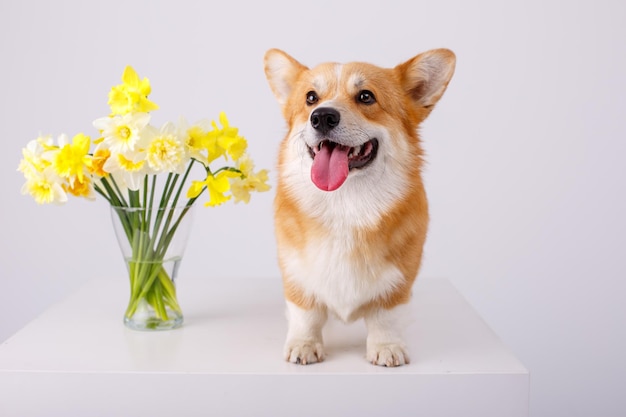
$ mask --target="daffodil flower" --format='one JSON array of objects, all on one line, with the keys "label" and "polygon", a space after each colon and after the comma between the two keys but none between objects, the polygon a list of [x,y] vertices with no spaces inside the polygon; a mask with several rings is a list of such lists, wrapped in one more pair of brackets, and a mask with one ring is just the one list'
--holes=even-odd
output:
[{"label": "daffodil flower", "polygon": [[133,112],[149,112],[160,108],[156,104],[150,101],[147,97],[151,91],[150,81],[146,77],[141,80],[136,72],[131,66],[127,66],[124,71],[122,78],[123,84],[114,86],[109,93],[109,105],[113,115],[122,115]]},{"label": "daffodil flower", "polygon": [[27,180],[21,190],[22,194],[30,194],[38,204],[64,204],[67,200],[67,196],[62,185],[62,179],[59,178],[51,167],[47,167],[42,172],[36,172],[29,178]]},{"label": "daffodil flower", "polygon": [[218,129],[216,124],[214,122],[214,126],[218,132],[217,145],[230,155],[233,160],[236,161],[241,157],[247,148],[247,141],[242,137],[238,135],[238,128],[231,127],[227,118],[224,112],[221,112],[219,118],[220,122],[224,128]]},{"label": "daffodil flower", "polygon": [[122,153],[111,154],[104,163],[103,170],[109,173],[118,184],[132,191],[138,190],[143,184],[144,178],[149,172],[144,154],[137,152],[124,154]]},{"label": "daffodil flower", "polygon": [[32,178],[38,175],[47,167],[50,166],[50,162],[43,157],[44,153],[53,147],[53,140],[51,136],[41,136],[35,140],[31,140],[22,151],[23,158],[18,167],[18,171],[22,172],[26,179]]},{"label": "daffodil flower", "polygon": [[83,182],[86,175],[88,166],[91,164],[91,155],[89,155],[90,143],[90,138],[81,133],[74,136],[71,143],[66,135],[62,135],[58,137],[59,149],[55,152],[51,162],[54,170],[60,177],[68,181],[72,187],[75,181]]},{"label": "daffodil flower", "polygon": [[184,142],[175,125],[168,122],[159,131],[153,128],[147,129],[146,134],[147,138],[146,159],[149,167],[156,173],[164,172],[169,173],[171,172],[181,174],[184,170],[189,161],[188,153]]},{"label": "daffodil flower", "polygon": [[225,149],[219,145],[218,140],[220,134],[220,130],[216,128],[215,122],[212,122],[214,129],[208,132],[205,138],[204,144],[207,158],[206,158],[209,164],[225,155]]},{"label": "daffodil flower", "polygon": [[109,173],[104,170],[104,165],[111,155],[110,149],[105,148],[95,149],[93,156],[91,165],[88,170],[94,175],[98,177],[106,177]]},{"label": "daffodil flower", "polygon": [[231,191],[236,203],[240,202],[249,203],[251,195],[251,192],[262,192],[267,191],[271,188],[267,183],[269,178],[267,170],[263,169],[256,173],[249,172],[246,177],[236,177],[231,180]]},{"label": "daffodil flower", "polygon": [[85,198],[89,200],[95,200],[95,195],[93,185],[91,179],[88,177],[84,177],[84,179],[82,182],[77,180],[72,183],[74,184],[67,184],[63,185],[63,189],[68,193],[76,197],[81,197]]},{"label": "daffodil flower", "polygon": [[205,202],[205,206],[218,206],[229,200],[231,197],[224,194],[230,190],[230,183],[228,179],[230,177],[236,176],[237,174],[227,171],[222,171],[215,176],[209,175],[206,180],[206,184],[209,195],[209,201]]},{"label": "daffodil flower", "polygon": [[241,156],[237,162],[236,168],[241,172],[243,176],[247,176],[252,173],[255,167],[255,165],[253,161],[250,156],[246,153]]},{"label": "daffodil flower", "polygon": [[190,126],[185,119],[181,117],[179,121],[178,130],[182,137],[190,157],[191,158],[196,160],[201,163],[206,167],[210,164],[207,153],[208,139],[208,132],[210,124],[208,121],[201,121]]},{"label": "daffodil flower", "polygon": [[254,171],[255,165],[253,161],[247,153],[244,153],[237,162],[237,168],[241,173],[243,175],[231,179],[231,191],[236,203],[243,201],[247,204],[249,201],[251,196],[251,192],[261,192],[268,191],[271,187],[267,184],[269,177],[267,170],[261,170],[255,173]]},{"label": "daffodil flower", "polygon": [[231,196],[226,194],[230,189],[230,185],[229,178],[233,178],[241,175],[239,173],[228,170],[223,170],[216,174],[209,173],[204,181],[193,181],[191,186],[188,191],[187,196],[189,198],[195,198],[206,188],[209,194],[209,201],[205,202],[205,206],[218,206],[229,200]]},{"label": "daffodil flower", "polygon": [[150,115],[146,113],[130,113],[122,115],[118,115],[96,119],[93,123],[94,127],[101,132],[103,146],[108,147],[113,153],[134,151],[140,146],[141,132],[148,124],[150,120]]}]

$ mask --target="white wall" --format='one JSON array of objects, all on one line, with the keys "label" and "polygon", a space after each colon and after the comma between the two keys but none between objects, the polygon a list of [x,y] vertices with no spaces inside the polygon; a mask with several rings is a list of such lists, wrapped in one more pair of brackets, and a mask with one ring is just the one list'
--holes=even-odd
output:
[{"label": "white wall", "polygon": [[[618,1],[521,1],[513,3],[486,0],[428,2],[339,0],[243,2],[17,1],[0,2],[0,113],[2,208],[0,268],[0,340],[4,340],[45,309],[90,279],[126,279],[105,203],[73,200],[64,207],[39,206],[19,193],[23,178],[16,171],[22,147],[40,133],[94,133],[90,121],[107,113],[107,90],[118,81],[124,65],[130,64],[153,81],[152,99],[162,106],[153,116],[157,124],[184,115],[191,120],[215,116],[224,109],[248,140],[258,166],[273,168],[284,125],[263,75],[262,58],[266,49],[279,46],[310,65],[325,61],[363,60],[390,67],[430,47],[451,47],[458,55],[457,71],[448,91],[422,130],[429,163],[425,174],[433,217],[422,275],[449,277],[531,371],[531,416],[626,416],[625,386],[626,364],[625,254],[626,244],[626,128],[624,122],[626,103],[626,3]],[[254,196],[250,205],[197,210],[196,225],[181,273],[217,280],[243,276],[278,277],[270,213],[273,192]]]}]

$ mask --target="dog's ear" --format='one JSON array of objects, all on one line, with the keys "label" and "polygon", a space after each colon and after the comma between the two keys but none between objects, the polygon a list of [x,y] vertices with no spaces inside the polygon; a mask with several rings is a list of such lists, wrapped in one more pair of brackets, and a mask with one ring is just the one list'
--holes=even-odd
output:
[{"label": "dog's ear", "polygon": [[278,101],[281,105],[285,104],[294,85],[300,73],[308,68],[300,63],[288,54],[278,49],[271,49],[266,52],[264,60],[266,77],[272,90]]},{"label": "dog's ear", "polygon": [[419,107],[421,107],[429,113],[432,108],[442,96],[454,72],[456,59],[454,53],[447,49],[434,49],[418,55],[395,68],[400,74],[400,78],[404,89]]}]

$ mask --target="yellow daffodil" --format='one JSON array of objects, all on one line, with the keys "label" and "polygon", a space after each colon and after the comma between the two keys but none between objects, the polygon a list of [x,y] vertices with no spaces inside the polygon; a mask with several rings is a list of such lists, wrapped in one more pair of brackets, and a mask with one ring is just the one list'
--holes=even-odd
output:
[{"label": "yellow daffodil", "polygon": [[101,177],[105,177],[109,174],[104,169],[104,165],[108,159],[111,155],[111,151],[106,148],[97,149],[94,152],[91,166],[89,167],[89,171],[94,175]]},{"label": "yellow daffodil", "polygon": [[209,193],[209,201],[205,202],[205,206],[216,206],[220,205],[229,200],[232,196],[226,196],[225,193],[230,190],[230,182],[228,181],[229,171],[223,171],[216,175],[217,176],[210,175],[207,177],[206,182],[207,189]]},{"label": "yellow daffodil", "polygon": [[52,161],[52,167],[58,176],[66,180],[72,185],[76,179],[82,183],[87,172],[87,168],[91,165],[91,156],[89,155],[90,143],[90,138],[81,133],[73,137],[71,144],[66,135],[59,136],[59,147],[58,152],[56,152]]},{"label": "yellow daffodil", "polygon": [[228,153],[234,161],[237,161],[243,154],[247,148],[247,141],[242,137],[238,135],[238,128],[231,127],[227,118],[224,112],[221,112],[219,118],[220,122],[224,128],[218,129],[214,122],[214,126],[218,132],[217,143],[218,146]]},{"label": "yellow daffodil", "polygon": [[215,122],[213,122],[214,130],[209,131],[206,136],[204,144],[207,155],[207,159],[208,163],[210,163],[221,157],[225,155],[225,149],[219,146],[218,139],[220,135],[220,131],[216,127]]},{"label": "yellow daffodil", "polygon": [[[200,162],[207,167],[211,161],[209,159],[209,153],[208,149],[211,145],[208,130],[209,132],[210,123],[206,121],[199,122],[192,126],[189,126],[184,118],[181,118],[179,122],[179,131],[181,131],[186,146],[189,153],[190,157]],[[215,138],[214,138],[212,143],[216,143]]]},{"label": "yellow daffodil", "polygon": [[225,113],[221,112],[219,119],[222,126],[221,129],[215,121],[211,122],[212,129],[208,130],[203,123],[187,128],[184,120],[181,122],[184,128],[185,143],[189,151],[192,158],[202,163],[207,167],[214,161],[219,158],[228,155],[236,162],[244,153],[247,148],[247,140],[238,134],[238,128],[231,127]]},{"label": "yellow daffodil", "polygon": [[199,126],[191,126],[187,131],[187,137],[186,144],[190,149],[194,151],[198,151],[202,150],[205,146],[204,144],[206,139],[206,132]]},{"label": "yellow daffodil", "polygon": [[193,180],[190,187],[189,188],[186,195],[188,199],[192,199],[198,197],[202,192],[203,191],[206,184],[206,181],[201,181]]},{"label": "yellow daffodil", "polygon": [[230,190],[230,184],[229,179],[241,175],[238,173],[227,170],[224,170],[215,175],[209,173],[204,181],[193,181],[191,186],[188,191],[187,196],[189,198],[197,198],[206,186],[206,188],[209,194],[209,201],[205,202],[205,206],[218,206],[229,200],[232,196],[224,194]]},{"label": "yellow daffodil", "polygon": [[113,87],[109,94],[109,105],[113,115],[121,115],[133,112],[149,112],[158,109],[158,105],[150,101],[147,97],[151,91],[150,81],[146,77],[141,80],[136,72],[131,66],[127,66],[122,76],[122,84]]},{"label": "yellow daffodil", "polygon": [[94,200],[95,196],[92,183],[89,177],[84,177],[84,181],[74,181],[73,185],[67,184],[64,185],[63,188],[66,192],[74,196],[79,197],[83,197],[89,200]]}]

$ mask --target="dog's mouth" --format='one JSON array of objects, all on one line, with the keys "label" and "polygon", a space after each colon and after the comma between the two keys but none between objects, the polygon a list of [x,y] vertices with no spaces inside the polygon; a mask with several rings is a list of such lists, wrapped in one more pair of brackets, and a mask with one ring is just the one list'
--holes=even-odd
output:
[{"label": "dog's mouth", "polygon": [[328,140],[324,140],[314,147],[308,147],[309,153],[313,159],[311,171],[311,178],[315,185],[322,190],[327,191],[333,191],[339,188],[346,180],[350,170],[363,168],[370,164],[376,157],[378,148],[378,140],[374,138],[358,146],[352,147],[347,146]]}]

